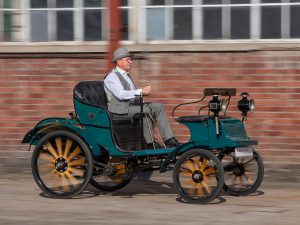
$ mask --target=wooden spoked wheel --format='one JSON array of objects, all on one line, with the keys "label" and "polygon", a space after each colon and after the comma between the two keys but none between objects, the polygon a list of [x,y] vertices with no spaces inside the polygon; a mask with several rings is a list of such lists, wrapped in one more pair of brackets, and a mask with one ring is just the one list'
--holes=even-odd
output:
[{"label": "wooden spoked wheel", "polygon": [[201,149],[194,149],[188,151],[181,156],[175,165],[173,175],[175,187],[178,192],[182,198],[188,202],[195,203],[204,204],[209,202],[213,200],[219,194],[222,189],[224,180],[223,179],[223,169],[219,161],[216,156],[207,150]]},{"label": "wooden spoked wheel", "polygon": [[35,181],[47,196],[59,198],[70,198],[80,193],[86,186],[89,182],[91,178],[93,170],[92,154],[86,144],[76,135],[67,131],[55,131],[44,136],[40,141],[36,147],[32,157],[32,171]]},{"label": "wooden spoked wheel", "polygon": [[116,171],[117,172],[113,175],[98,174],[94,174],[90,182],[91,185],[96,188],[100,190],[107,191],[114,191],[122,188],[128,184],[129,184],[133,176],[134,169],[132,165],[124,162],[124,160],[116,158],[109,161],[108,163],[112,165]]},{"label": "wooden spoked wheel", "polygon": [[224,190],[229,193],[236,196],[244,196],[252,193],[256,191],[261,184],[264,176],[264,167],[262,159],[258,153],[253,149],[253,157],[236,158],[233,151],[231,154],[221,155],[219,157],[224,168]]}]

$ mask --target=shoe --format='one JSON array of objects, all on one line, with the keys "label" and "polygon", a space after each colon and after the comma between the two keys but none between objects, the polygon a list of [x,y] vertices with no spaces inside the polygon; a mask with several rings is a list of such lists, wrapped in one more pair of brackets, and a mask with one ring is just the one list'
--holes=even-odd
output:
[{"label": "shoe", "polygon": [[177,147],[179,144],[180,146],[180,144],[176,138],[174,137],[173,137],[169,139],[164,142],[167,148]]},{"label": "shoe", "polygon": [[[146,148],[146,149],[159,149],[163,148],[158,142],[154,141],[153,143],[147,143]],[[155,148],[154,147],[155,145]]]}]

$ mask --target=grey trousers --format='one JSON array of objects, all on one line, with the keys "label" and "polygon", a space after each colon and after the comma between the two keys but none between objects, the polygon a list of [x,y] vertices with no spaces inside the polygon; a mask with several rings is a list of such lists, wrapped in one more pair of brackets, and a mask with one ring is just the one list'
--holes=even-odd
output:
[{"label": "grey trousers", "polygon": [[[158,123],[159,127],[159,131],[163,139],[163,140],[167,140],[170,138],[174,137],[173,131],[172,130],[167,119],[163,104],[159,103],[144,103],[143,110],[143,111],[152,115],[152,116],[155,115],[157,123]],[[153,130],[151,120],[147,117],[146,116],[143,120],[143,129],[144,137],[147,143],[151,143],[152,141],[151,136],[153,135],[149,132]],[[140,113],[141,107],[139,106],[131,105],[129,108],[129,113],[121,117],[128,118],[133,118],[133,117],[136,113]]]}]

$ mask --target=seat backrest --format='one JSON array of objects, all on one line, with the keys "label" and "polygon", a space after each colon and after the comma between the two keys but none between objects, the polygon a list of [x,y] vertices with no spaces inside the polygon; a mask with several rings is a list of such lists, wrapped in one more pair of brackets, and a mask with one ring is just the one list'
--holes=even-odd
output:
[{"label": "seat backrest", "polygon": [[107,108],[107,99],[106,94],[104,88],[104,82],[102,81],[82,81],[75,86],[73,94],[76,99],[85,104],[86,104],[99,107],[103,107]]}]

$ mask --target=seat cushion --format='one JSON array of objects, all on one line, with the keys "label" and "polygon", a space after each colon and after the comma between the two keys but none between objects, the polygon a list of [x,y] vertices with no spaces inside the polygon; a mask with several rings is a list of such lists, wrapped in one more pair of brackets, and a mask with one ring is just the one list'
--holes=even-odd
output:
[{"label": "seat cushion", "polygon": [[[105,107],[107,110],[107,99],[104,87],[104,82],[102,81],[82,81],[75,86],[74,91],[74,97],[83,103],[97,107]],[[112,120],[113,125],[132,125],[136,122],[136,118],[130,119],[124,118],[121,116],[113,114],[111,114]]]},{"label": "seat cushion", "polygon": [[104,82],[102,81],[82,81],[75,86],[74,91],[74,97],[78,99],[80,101],[86,104],[99,107],[103,107],[107,108],[107,99],[106,94],[104,88]]}]

